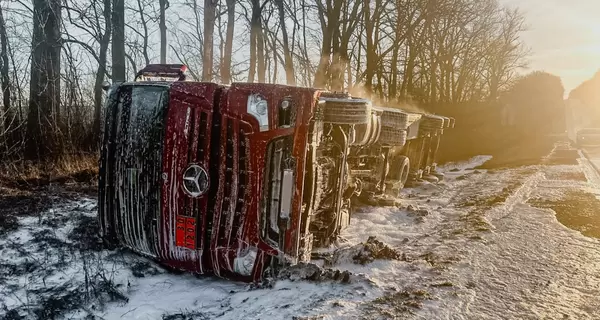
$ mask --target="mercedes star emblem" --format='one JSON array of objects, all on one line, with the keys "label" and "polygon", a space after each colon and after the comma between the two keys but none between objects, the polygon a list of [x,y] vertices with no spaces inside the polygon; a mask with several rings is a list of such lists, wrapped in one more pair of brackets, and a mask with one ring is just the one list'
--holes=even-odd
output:
[{"label": "mercedes star emblem", "polygon": [[198,165],[192,163],[185,171],[183,175],[183,188],[187,194],[193,197],[198,197],[204,195],[208,189],[209,183],[208,175],[205,169]]}]

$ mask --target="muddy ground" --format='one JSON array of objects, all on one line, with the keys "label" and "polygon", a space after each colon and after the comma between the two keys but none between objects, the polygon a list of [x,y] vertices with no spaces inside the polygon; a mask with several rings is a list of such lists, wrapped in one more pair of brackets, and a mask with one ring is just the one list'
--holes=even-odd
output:
[{"label": "muddy ground", "polygon": [[[277,280],[254,286],[247,286],[204,277],[198,279],[185,274],[175,274],[152,262],[123,250],[105,251],[98,242],[94,183],[73,178],[51,184],[5,182],[0,194],[0,295],[0,319],[119,319],[128,317],[166,319],[322,319],[326,317],[345,319],[378,319],[382,318],[431,319],[466,318],[471,319],[494,319],[503,307],[514,318],[565,318],[543,300],[536,301],[536,307],[526,307],[533,293],[519,297],[518,291],[539,293],[544,290],[525,287],[514,290],[506,287],[527,267],[520,267],[490,278],[485,276],[487,253],[509,258],[523,252],[510,247],[512,237],[500,251],[484,252],[501,242],[504,231],[524,222],[507,222],[507,216],[529,211],[528,206],[545,210],[564,225],[589,237],[600,237],[599,201],[595,189],[586,188],[591,175],[582,164],[581,153],[566,143],[520,151],[519,155],[498,157],[481,165],[448,169],[448,180],[436,185],[427,185],[406,191],[397,207],[360,208],[341,245],[324,252],[322,261],[286,269]],[[590,319],[586,308],[561,310],[568,319]],[[534,256],[538,254],[530,239],[525,242]],[[488,267],[498,273],[501,267],[496,263]]]}]

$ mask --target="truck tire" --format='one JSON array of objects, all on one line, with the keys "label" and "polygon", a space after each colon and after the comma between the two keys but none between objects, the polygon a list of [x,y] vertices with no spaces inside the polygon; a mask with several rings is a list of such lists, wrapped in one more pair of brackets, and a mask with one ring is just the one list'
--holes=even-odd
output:
[{"label": "truck tire", "polygon": [[408,157],[404,156],[399,156],[391,159],[390,171],[388,175],[389,180],[397,182],[403,187],[406,183],[408,179],[410,168],[410,161]]},{"label": "truck tire", "polygon": [[404,146],[406,142],[407,136],[407,132],[406,130],[389,127],[381,127],[381,133],[378,140],[380,144],[390,146]]},{"label": "truck tire", "polygon": [[433,130],[442,129],[444,129],[445,125],[445,121],[443,117],[431,115],[427,115],[422,117],[419,127],[421,128]]},{"label": "truck tire", "polygon": [[445,128],[449,127],[450,123],[450,119],[445,117],[443,117],[443,124],[444,128]]},{"label": "truck tire", "polygon": [[443,117],[431,115],[425,115],[420,119],[419,130],[419,136],[423,137],[427,136],[431,134],[438,133],[444,129],[445,121]]},{"label": "truck tire", "polygon": [[369,100],[358,99],[326,98],[320,99],[325,102],[323,110],[323,121],[327,123],[338,124],[367,124],[371,119],[371,106]]},{"label": "truck tire", "polygon": [[407,183],[410,170],[410,162],[408,157],[404,156],[399,156],[391,160],[391,167],[390,174],[386,177],[385,190],[386,194],[396,197],[400,196],[402,191]]},{"label": "truck tire", "polygon": [[369,121],[365,124],[358,124],[354,125],[355,134],[354,141],[351,145],[356,146],[362,146],[374,143],[378,138],[380,134],[381,128],[381,122],[380,113],[373,112],[371,116]]},{"label": "truck tire", "polygon": [[381,116],[382,122],[382,127],[389,127],[406,130],[408,126],[408,114],[399,110],[391,108],[381,108],[383,112]]}]

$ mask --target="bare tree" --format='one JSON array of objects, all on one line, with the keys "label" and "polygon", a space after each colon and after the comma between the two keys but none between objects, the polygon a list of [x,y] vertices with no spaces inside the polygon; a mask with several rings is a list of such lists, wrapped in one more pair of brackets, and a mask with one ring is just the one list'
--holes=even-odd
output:
[{"label": "bare tree", "polygon": [[285,17],[284,0],[276,0],[279,16],[279,22],[282,32],[283,49],[285,61],[286,81],[288,85],[295,85],[296,81],[295,78],[294,67],[292,57],[290,50],[287,29],[285,21],[286,21]]},{"label": "bare tree", "polygon": [[320,0],[316,1],[321,26],[322,36],[322,43],[320,59],[314,78],[313,86],[319,88],[325,88],[327,87],[330,69],[331,59],[334,47],[334,38],[336,38],[339,26],[340,17],[342,6],[346,0],[342,1],[325,0],[325,4]]},{"label": "bare tree", "polygon": [[159,0],[159,7],[160,5],[159,14],[159,18],[160,40],[160,63],[164,64],[166,63],[167,45],[167,32],[166,19],[165,14],[166,16],[166,10],[169,6],[168,0]]},{"label": "bare tree", "polygon": [[[89,53],[93,57],[97,64],[95,75],[93,91],[93,100],[94,108],[93,112],[92,129],[86,142],[91,146],[95,146],[100,142],[101,124],[101,119],[103,100],[103,91],[102,86],[105,79],[108,75],[107,60],[108,49],[110,45],[111,31],[111,0],[94,0],[80,8],[81,3],[74,1],[70,3],[66,2],[65,9],[67,13],[67,21],[70,25],[71,29],[76,29],[89,35],[95,43],[91,45],[75,38],[65,31],[63,41],[67,43],[74,43],[79,45]],[[66,59],[71,59],[68,55]],[[95,49],[97,45],[99,50]]]},{"label": "bare tree", "polygon": [[226,84],[231,82],[231,69],[233,50],[233,40],[235,24],[235,12],[236,0],[226,0],[227,9],[227,16],[226,35],[220,70],[221,77],[221,81]]},{"label": "bare tree", "polygon": [[203,64],[202,81],[212,81],[213,71],[213,39],[214,27],[216,16],[216,0],[204,0],[204,32],[203,55]]},{"label": "bare tree", "polygon": [[200,11],[201,7],[198,0],[186,0],[181,4],[182,11],[192,16],[177,16],[177,24],[180,30],[177,32],[173,31],[171,34],[174,40],[174,44],[170,45],[177,59],[188,66],[190,74],[194,80],[199,81],[202,79],[202,74],[204,43],[204,36],[202,27],[203,21]]},{"label": "bare tree", "polygon": [[250,0],[251,7],[250,26],[250,58],[248,78],[248,82],[254,82],[256,74],[258,77],[258,82],[265,82],[266,78],[265,58],[264,47],[265,40],[263,34],[262,11],[269,1],[270,0],[266,0],[261,4],[260,0]]},{"label": "bare tree", "polygon": [[57,155],[58,149],[56,134],[57,125],[55,115],[59,112],[60,102],[60,63],[61,41],[60,27],[61,21],[61,8],[59,0],[34,0],[33,5],[33,25],[32,54],[29,107],[27,130],[28,137],[26,154],[28,158],[40,160]]},{"label": "bare tree", "polygon": [[113,7],[111,19],[112,21],[113,38],[112,45],[112,69],[113,81],[126,81],[125,41],[125,15],[124,0],[113,0]]},{"label": "bare tree", "polygon": [[523,67],[522,59],[525,53],[520,45],[519,36],[524,30],[524,23],[523,18],[518,10],[504,10],[501,22],[498,38],[494,39],[490,45],[487,62],[489,74],[489,99],[494,100],[498,98],[501,88],[506,87],[515,76],[514,70],[519,67]]},{"label": "bare tree", "polygon": [[98,65],[94,86],[94,115],[92,135],[92,143],[96,144],[100,142],[101,124],[102,98],[103,92],[102,85],[104,81],[107,68],[107,53],[110,42],[111,34],[111,0],[103,0],[104,8],[103,12],[104,22],[104,32],[100,40],[100,45]]},{"label": "bare tree", "polygon": [[8,40],[5,21],[4,20],[2,7],[0,5],[0,80],[3,100],[3,120],[1,116],[0,119],[4,121],[0,125],[0,137],[9,130],[11,121],[10,112],[10,101],[11,93],[10,88],[9,69]]},{"label": "bare tree", "polygon": [[47,43],[40,36],[40,29],[30,22],[42,0],[35,0],[32,5],[19,0],[2,7],[0,23],[0,85],[2,90],[3,114],[10,110],[12,118],[2,117],[0,127],[7,128],[9,121],[18,136],[26,136],[25,130],[18,129],[24,118],[31,118],[30,123],[48,121],[56,132],[69,134],[70,125],[84,124],[91,138],[97,137],[101,124],[103,92],[101,88],[103,80],[124,81],[131,72],[156,59],[166,64],[168,53],[187,65],[192,79],[229,83],[233,81],[298,83],[337,91],[350,89],[354,94],[368,95],[378,103],[389,104],[407,101],[429,106],[470,101],[497,100],[514,79],[526,53],[519,37],[523,30],[523,17],[519,12],[505,8],[496,0],[249,0],[242,1],[228,0],[138,0],[126,2],[122,0],[61,0],[63,16],[61,64],[62,81],[61,104],[44,104],[39,115],[28,109],[27,85],[34,87],[45,80],[32,71],[41,69],[38,47]]}]

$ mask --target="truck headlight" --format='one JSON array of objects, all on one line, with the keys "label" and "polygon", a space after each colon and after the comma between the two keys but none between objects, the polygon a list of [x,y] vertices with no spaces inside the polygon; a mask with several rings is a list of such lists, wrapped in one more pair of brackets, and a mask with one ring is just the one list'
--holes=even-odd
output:
[{"label": "truck headlight", "polygon": [[247,108],[247,112],[253,116],[259,121],[260,131],[265,131],[269,129],[268,108],[268,103],[261,95],[257,94],[252,94],[248,96]]},{"label": "truck headlight", "polygon": [[241,251],[234,260],[234,271],[241,275],[247,276],[251,275],[256,261],[257,255],[257,249],[253,247],[249,247]]}]

